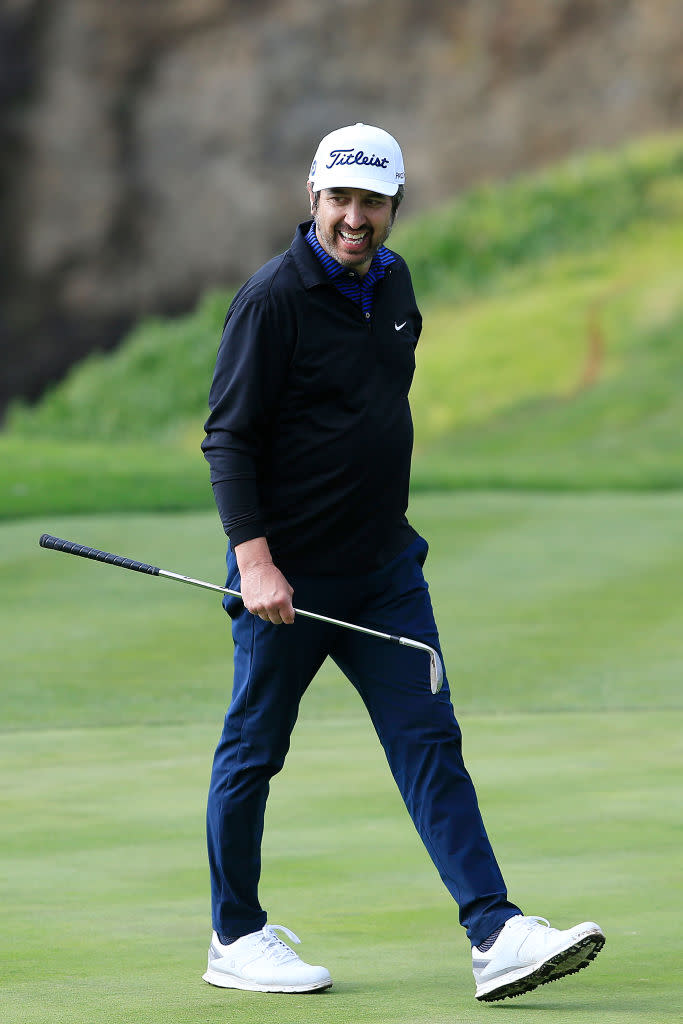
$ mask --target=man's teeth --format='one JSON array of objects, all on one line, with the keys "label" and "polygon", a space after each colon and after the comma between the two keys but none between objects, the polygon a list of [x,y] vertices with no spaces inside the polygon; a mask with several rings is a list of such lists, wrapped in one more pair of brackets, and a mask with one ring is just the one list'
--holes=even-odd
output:
[{"label": "man's teeth", "polygon": [[359,242],[363,240],[366,236],[366,232],[354,233],[340,231],[341,237],[348,241],[355,242]]}]

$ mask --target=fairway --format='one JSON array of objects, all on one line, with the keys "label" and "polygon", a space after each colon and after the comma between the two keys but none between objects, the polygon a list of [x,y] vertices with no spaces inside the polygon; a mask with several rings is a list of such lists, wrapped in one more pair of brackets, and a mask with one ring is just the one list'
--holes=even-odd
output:
[{"label": "fairway", "polygon": [[512,900],[563,928],[584,919],[598,920],[608,936],[604,950],[589,970],[518,999],[494,1005],[476,1004],[467,943],[454,907],[412,828],[357,695],[333,667],[325,666],[306,696],[285,770],[273,782],[266,833],[262,895],[271,922],[285,924],[302,937],[301,957],[330,967],[335,987],[320,996],[266,996],[213,989],[201,981],[210,929],[203,818],[210,763],[230,689],[232,646],[219,600],[201,591],[38,548],[38,536],[45,531],[222,584],[224,540],[214,513],[58,518],[0,525],[0,610],[3,622],[0,756],[3,839],[0,857],[0,1018],[4,1024],[181,1024],[356,1024],[439,1024],[509,1019],[537,1024],[656,1024],[680,1019],[680,841],[681,667],[683,663],[683,495],[454,494],[414,497],[410,519],[432,544],[427,566],[454,704],[465,735],[465,753]]}]

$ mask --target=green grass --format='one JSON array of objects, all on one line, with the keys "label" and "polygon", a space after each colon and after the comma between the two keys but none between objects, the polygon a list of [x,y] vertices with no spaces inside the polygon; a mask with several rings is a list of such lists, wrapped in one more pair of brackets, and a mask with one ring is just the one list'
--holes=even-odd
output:
[{"label": "green grass", "polygon": [[[677,266],[683,258],[683,227],[679,221],[632,232],[596,255],[583,253],[557,258],[532,271],[516,269],[500,279],[496,293],[471,297],[458,303],[444,298],[428,305],[414,400],[422,418],[419,440],[424,445],[457,427],[484,424],[499,412],[540,396],[569,404],[585,389],[629,375],[633,359],[647,359],[652,334],[658,338],[660,350],[669,340],[672,350],[679,337],[683,306]],[[683,180],[680,205],[683,212]]]},{"label": "green grass", "polygon": [[505,1005],[475,1004],[468,949],[452,905],[411,827],[360,702],[336,671],[325,666],[306,698],[285,771],[274,782],[268,813],[262,895],[273,921],[290,925],[305,940],[301,955],[331,967],[336,986],[322,997],[261,996],[215,990],[200,982],[208,935],[208,884],[203,835],[204,804],[211,758],[229,691],[231,642],[218,600],[198,590],[37,548],[39,533],[54,532],[220,583],[224,542],[214,513],[51,518],[0,526],[0,612],[8,639],[0,650],[3,685],[0,757],[3,838],[1,860],[0,1004],[3,1024],[271,1022],[289,1024],[485,1021],[506,1016],[550,1024],[659,1024],[677,1019],[678,922],[682,912],[677,866],[681,717],[683,498],[679,495],[552,495],[458,494],[417,497],[411,518],[432,542],[427,569],[470,769],[513,899],[562,925],[590,917],[604,925],[609,944],[590,970]]},{"label": "green grass", "polygon": [[29,440],[11,435],[0,435],[0,519],[19,519],[44,515],[126,512],[148,510],[161,512],[215,508],[209,477],[209,468],[197,444],[191,451],[167,445],[104,442],[68,442],[51,438]]},{"label": "green grass", "polygon": [[41,402],[33,409],[18,401],[8,410],[8,432],[26,437],[37,430],[43,436],[69,441],[93,440],[138,442],[151,439],[156,446],[160,440],[181,446],[192,442],[208,413],[207,397],[224,319],[231,297],[230,292],[211,292],[206,294],[192,313],[172,318],[155,317],[143,319],[112,354],[93,353],[76,366],[65,380],[49,391]]},{"label": "green grass", "polygon": [[512,891],[525,907],[567,924],[582,916],[598,918],[609,938],[604,951],[588,971],[498,1008],[475,1004],[468,949],[455,914],[411,828],[371,737],[358,715],[302,720],[286,770],[274,785],[269,809],[262,894],[274,921],[288,923],[303,937],[302,955],[330,967],[336,986],[320,997],[266,996],[214,990],[200,980],[208,937],[203,816],[208,759],[217,731],[208,725],[43,731],[3,738],[3,820],[13,827],[3,842],[3,864],[9,884],[3,895],[4,1024],[80,1024],[84,1022],[271,1022],[299,1024],[346,1021],[382,1024],[514,1019],[585,1024],[677,1020],[675,975],[681,952],[674,940],[681,911],[675,866],[678,846],[670,812],[679,792],[670,771],[681,733],[667,713],[597,714],[464,716],[467,744],[489,829]]},{"label": "green grass", "polygon": [[[442,641],[460,709],[472,712],[522,710],[529,704],[549,710],[619,710],[668,706],[676,694],[680,672],[683,559],[683,495],[563,496],[465,494],[421,497],[413,502],[411,520],[436,548],[428,564],[430,581],[437,592]],[[219,600],[201,590],[37,548],[42,531],[159,565],[172,571],[221,584],[224,576],[224,539],[216,513],[40,519],[1,527],[0,610],[12,640],[0,654],[5,727],[33,728],[57,716],[71,726],[196,721],[218,689],[223,694],[231,677],[225,658],[229,641]],[[117,686],[93,685],[93,680],[112,678]],[[116,628],[110,627],[112,608],[118,615]],[[324,710],[337,689],[325,694]]]},{"label": "green grass", "polygon": [[683,301],[676,267],[683,264],[682,220],[671,227],[631,236],[598,258],[567,258],[539,271],[533,280],[519,280],[492,296],[474,299],[461,307],[440,303],[426,315],[429,325],[414,384],[417,446],[414,487],[514,487],[575,490],[609,488],[662,489],[683,487],[683,455],[680,442],[683,401],[678,383],[683,377]]}]

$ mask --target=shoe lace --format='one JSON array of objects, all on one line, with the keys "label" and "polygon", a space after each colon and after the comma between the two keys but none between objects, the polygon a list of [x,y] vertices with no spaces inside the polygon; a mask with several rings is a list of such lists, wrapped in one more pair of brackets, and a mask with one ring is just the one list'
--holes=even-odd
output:
[{"label": "shoe lace", "polygon": [[[517,932],[518,952],[521,952],[530,941],[534,950],[543,950],[549,941],[553,930],[548,920],[539,916],[529,915],[523,917],[518,923],[515,918]],[[538,931],[534,932],[541,925],[546,926]]]},{"label": "shoe lace", "polygon": [[274,924],[266,924],[262,930],[262,932],[266,941],[263,948],[263,954],[272,960],[278,963],[284,963],[299,959],[296,953],[284,942],[275,934],[275,930],[281,931],[287,936],[289,940],[297,944],[301,942],[298,936],[285,926]]}]

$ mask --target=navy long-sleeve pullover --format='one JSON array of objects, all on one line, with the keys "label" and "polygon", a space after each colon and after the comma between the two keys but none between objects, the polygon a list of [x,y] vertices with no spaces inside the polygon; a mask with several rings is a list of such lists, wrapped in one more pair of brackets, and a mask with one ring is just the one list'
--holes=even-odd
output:
[{"label": "navy long-sleeve pullover", "polygon": [[223,526],[233,546],[262,535],[267,537],[274,561],[283,571],[331,575],[371,572],[399,553],[416,536],[406,521],[413,433],[408,397],[421,322],[407,265],[398,254],[376,285],[371,318],[334,286],[307,241],[310,221],[299,226],[290,249],[263,266],[237,293],[227,313],[209,399],[210,410],[202,449],[210,465],[212,484]]}]

